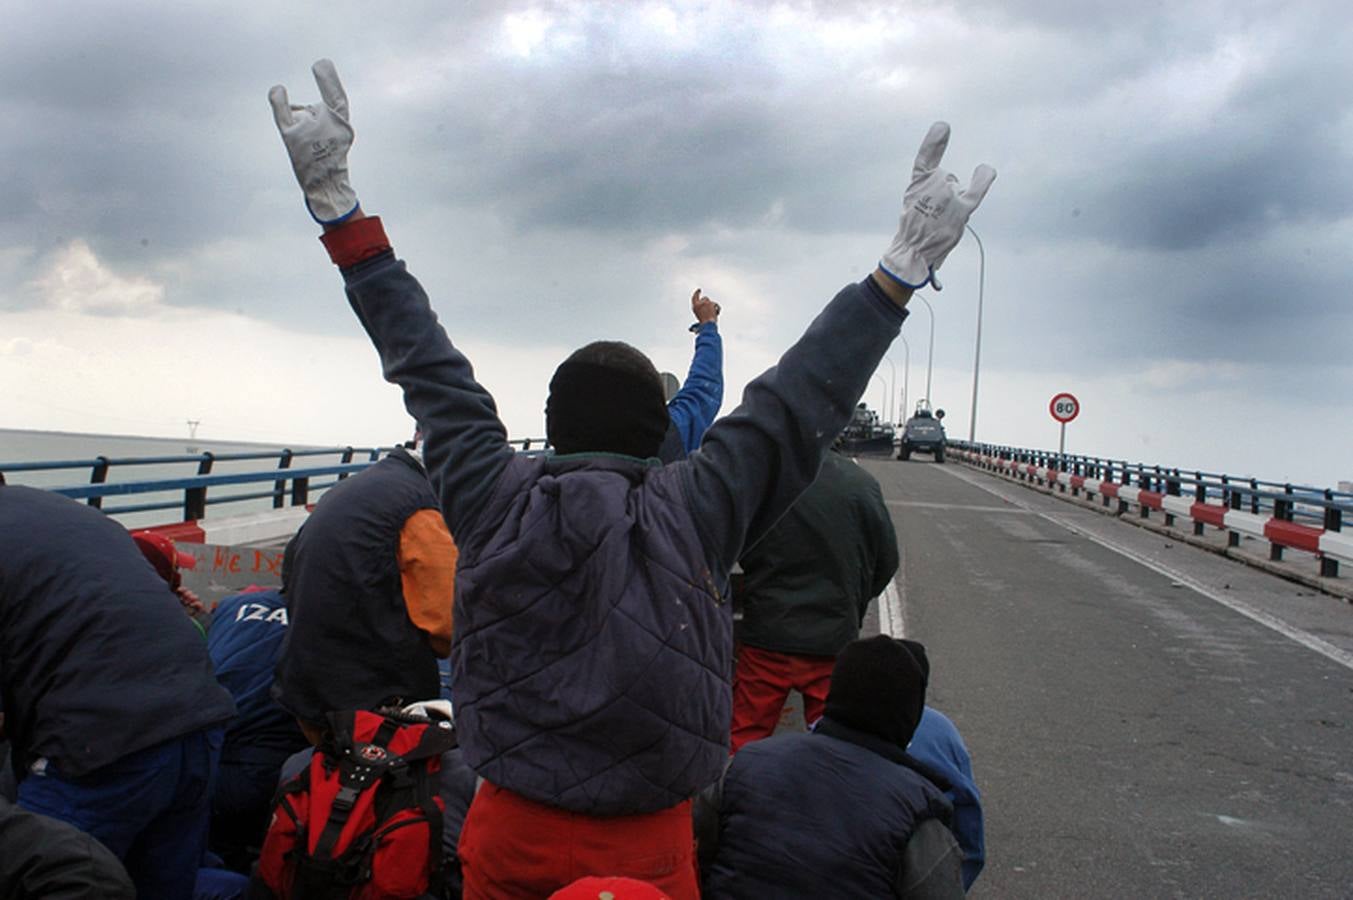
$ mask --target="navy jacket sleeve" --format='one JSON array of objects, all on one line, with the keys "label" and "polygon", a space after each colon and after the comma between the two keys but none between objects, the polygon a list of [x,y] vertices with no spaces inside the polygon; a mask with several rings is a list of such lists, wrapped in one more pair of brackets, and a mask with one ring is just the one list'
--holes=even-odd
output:
[{"label": "navy jacket sleeve", "polygon": [[705,433],[717,415],[723,401],[723,372],[722,343],[716,322],[706,322],[700,326],[696,337],[694,354],[687,377],[681,388],[668,403],[669,415],[680,436],[685,452],[689,454],[699,447]]},{"label": "navy jacket sleeve", "polygon": [[421,426],[426,437],[425,464],[452,535],[459,542],[513,455],[491,395],[476,381],[469,361],[451,342],[430,305],[423,288],[389,250],[343,271],[348,299],[379,353],[385,379],[402,387],[406,409]]},{"label": "navy jacket sleeve", "polygon": [[700,448],[685,461],[675,464],[684,470],[686,490],[706,548],[726,571],[734,565],[744,546],[753,543],[775,523],[817,476],[824,454],[847,423],[872,374],[907,316],[869,279],[843,288],[776,365],[748,384],[738,408],[709,427]]}]

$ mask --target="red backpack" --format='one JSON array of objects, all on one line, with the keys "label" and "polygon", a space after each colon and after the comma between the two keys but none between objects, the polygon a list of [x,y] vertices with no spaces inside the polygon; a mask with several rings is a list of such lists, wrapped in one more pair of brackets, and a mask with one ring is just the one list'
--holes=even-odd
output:
[{"label": "red backpack", "polygon": [[329,714],[330,732],[305,769],[279,789],[254,880],[254,895],[289,900],[393,900],[442,893],[442,802],[438,794],[440,754],[457,746],[452,723],[399,715],[397,711],[383,710],[379,713],[362,711]]}]

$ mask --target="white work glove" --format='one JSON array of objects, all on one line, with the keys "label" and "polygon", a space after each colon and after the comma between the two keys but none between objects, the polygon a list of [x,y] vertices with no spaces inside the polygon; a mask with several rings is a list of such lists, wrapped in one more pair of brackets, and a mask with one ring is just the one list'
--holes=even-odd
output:
[{"label": "white work glove", "polygon": [[323,102],[305,106],[290,105],[285,87],[278,85],[271,88],[268,95],[276,123],[289,154],[297,179],[305,194],[307,206],[313,218],[321,224],[334,224],[342,221],[358,209],[358,199],[348,180],[347,155],[355,135],[348,119],[348,100],[331,60],[321,59],[311,67]]},{"label": "white work glove", "polygon": [[996,176],[995,170],[986,164],[977,166],[968,189],[959,191],[957,177],[938,167],[950,138],[949,124],[937,121],[929,130],[916,157],[910,184],[905,192],[898,232],[879,264],[884,271],[904,286],[919,290],[929,282],[937,292],[943,288],[935,275],[949,253],[960,240],[969,217],[982,201]]},{"label": "white work glove", "polygon": [[454,722],[454,717],[452,703],[444,699],[421,701],[406,705],[401,711],[406,714],[418,716],[435,721],[442,720]]}]

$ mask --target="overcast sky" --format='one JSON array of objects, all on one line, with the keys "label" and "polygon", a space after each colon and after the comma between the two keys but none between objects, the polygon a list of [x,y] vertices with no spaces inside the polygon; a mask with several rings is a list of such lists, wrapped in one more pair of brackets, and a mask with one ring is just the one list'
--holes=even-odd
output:
[{"label": "overcast sky", "polygon": [[[734,3],[117,3],[8,0],[0,51],[0,427],[180,436],[193,418],[203,438],[336,443],[391,443],[411,425],[349,308],[308,217],[265,98],[271,84],[285,83],[295,103],[318,97],[308,66],[322,55],[334,59],[352,102],[352,183],[428,290],[453,339],[467,351],[515,437],[542,436],[545,383],[566,352],[595,337],[626,339],[683,377],[691,354],[689,295],[698,285],[722,304],[729,411],[747,380],[773,362],[838,288],[870,271],[892,236],[912,156],[931,121],[954,126],[946,165],[966,181],[976,163],[991,163],[1000,175],[973,223],[987,248],[977,438],[1051,448],[1059,437],[1046,405],[1058,390],[1077,393],[1084,411],[1067,430],[1068,449],[1154,463],[1328,484],[1353,477],[1353,176],[1353,19],[1342,2]],[[950,255],[934,305],[933,398],[954,437],[969,433],[980,263],[971,237]],[[900,340],[864,399],[873,407],[911,405],[925,393],[930,316],[918,302]]]}]

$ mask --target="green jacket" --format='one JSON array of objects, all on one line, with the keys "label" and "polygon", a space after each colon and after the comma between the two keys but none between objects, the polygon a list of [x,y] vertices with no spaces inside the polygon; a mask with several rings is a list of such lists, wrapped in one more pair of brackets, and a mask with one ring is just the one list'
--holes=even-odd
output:
[{"label": "green jacket", "polygon": [[763,649],[796,655],[835,656],[856,637],[869,602],[885,590],[899,566],[896,536],[878,482],[861,467],[837,452],[827,453],[817,479],[762,540],[743,553],[740,564],[744,572],[740,597],[743,613],[734,633],[740,642]]}]

